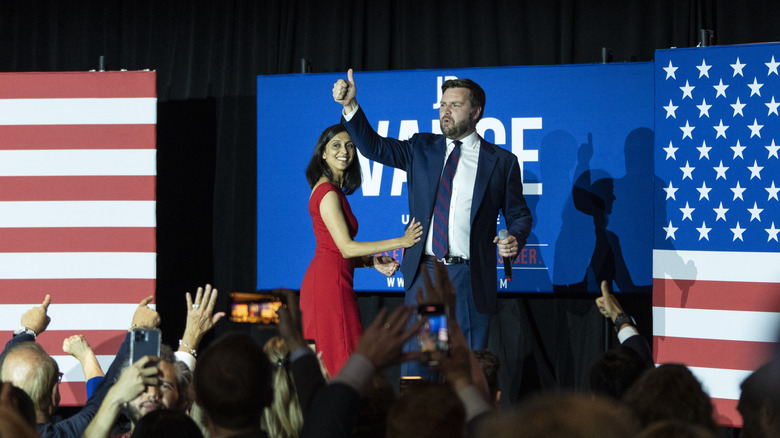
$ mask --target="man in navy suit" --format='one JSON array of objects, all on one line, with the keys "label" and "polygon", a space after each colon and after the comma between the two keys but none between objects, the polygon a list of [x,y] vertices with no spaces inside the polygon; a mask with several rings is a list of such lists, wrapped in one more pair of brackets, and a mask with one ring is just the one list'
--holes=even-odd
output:
[{"label": "man in navy suit", "polygon": [[[432,269],[433,260],[439,259],[445,263],[456,290],[457,301],[456,310],[460,326],[471,348],[477,350],[486,347],[490,315],[496,312],[497,300],[496,243],[500,256],[507,260],[514,259],[525,244],[531,228],[532,219],[524,198],[520,166],[515,155],[482,139],[476,132],[476,125],[484,114],[485,94],[479,85],[468,79],[456,79],[443,82],[439,114],[442,134],[419,133],[404,141],[379,136],[371,126],[356,100],[356,85],[350,68],[347,81],[340,79],[333,85],[333,100],[343,105],[342,122],[359,151],[368,159],[406,171],[410,214],[422,223],[427,238],[405,251],[401,268],[406,290],[405,305],[416,305],[415,292],[423,285],[421,269]],[[434,214],[438,188],[446,162],[456,147],[459,151],[451,187],[446,247],[443,251],[434,249],[438,244]],[[508,238],[500,240],[496,234],[496,226],[499,210],[503,213],[509,234]],[[407,375],[416,371],[405,367],[403,373]]]}]

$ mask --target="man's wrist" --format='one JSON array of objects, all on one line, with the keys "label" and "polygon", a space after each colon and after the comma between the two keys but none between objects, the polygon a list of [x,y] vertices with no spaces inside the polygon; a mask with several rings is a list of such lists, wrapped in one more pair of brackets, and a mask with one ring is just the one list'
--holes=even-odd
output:
[{"label": "man's wrist", "polygon": [[354,111],[357,106],[356,102],[353,101],[345,105],[344,106],[343,112],[345,115],[350,113]]},{"label": "man's wrist", "polygon": [[624,312],[619,312],[614,321],[615,331],[619,332],[621,328],[625,325],[629,325],[634,326],[636,325],[634,319],[628,314]]},{"label": "man's wrist", "polygon": [[27,327],[24,326],[15,330],[13,333],[14,336],[25,334],[32,335],[33,339],[37,339],[37,335],[35,331]]},{"label": "man's wrist", "polygon": [[358,106],[358,105],[355,100],[355,102],[354,103],[349,105],[345,105],[343,109],[342,114],[346,121],[349,122],[355,114],[357,112]]}]

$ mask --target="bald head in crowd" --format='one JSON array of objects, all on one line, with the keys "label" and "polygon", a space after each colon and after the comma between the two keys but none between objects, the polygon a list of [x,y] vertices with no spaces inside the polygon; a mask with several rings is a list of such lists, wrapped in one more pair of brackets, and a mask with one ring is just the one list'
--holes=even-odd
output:
[{"label": "bald head in crowd", "polygon": [[51,356],[36,342],[23,342],[13,346],[6,351],[0,369],[0,380],[9,382],[25,391],[34,402],[37,422],[42,423],[48,422],[50,417],[58,407],[60,400],[59,386],[60,372],[57,364]]}]

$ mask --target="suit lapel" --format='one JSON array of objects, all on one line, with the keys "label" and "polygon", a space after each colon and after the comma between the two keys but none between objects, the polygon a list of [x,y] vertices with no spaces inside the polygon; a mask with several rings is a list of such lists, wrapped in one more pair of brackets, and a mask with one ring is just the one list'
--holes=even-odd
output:
[{"label": "suit lapel", "polygon": [[478,160],[477,172],[472,201],[470,223],[473,224],[475,215],[481,204],[489,185],[490,177],[492,174],[497,160],[494,146],[480,137],[480,150]]}]

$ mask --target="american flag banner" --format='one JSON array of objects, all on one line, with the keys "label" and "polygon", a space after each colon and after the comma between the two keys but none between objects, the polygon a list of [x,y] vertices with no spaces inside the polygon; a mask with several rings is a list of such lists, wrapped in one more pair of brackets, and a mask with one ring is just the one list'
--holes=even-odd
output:
[{"label": "american flag banner", "polygon": [[653,260],[653,347],[656,363],[681,362],[689,366],[712,398],[719,424],[740,427],[742,419],[736,409],[742,380],[769,359],[780,328],[780,83],[780,44],[760,44],[703,48],[660,50],[655,53],[655,171],[656,175]]},{"label": "american flag banner", "polygon": [[156,72],[96,72],[0,74],[0,335],[5,343],[20,325],[21,314],[34,306],[40,306],[46,294],[51,294],[50,327],[36,339],[56,361],[64,375],[60,389],[63,405],[80,405],[86,401],[85,379],[79,362],[62,350],[63,340],[74,334],[85,334],[104,370],[108,368],[129,326],[136,307],[143,298],[154,294],[156,273]]}]

